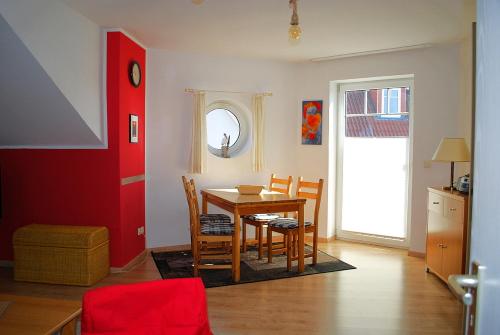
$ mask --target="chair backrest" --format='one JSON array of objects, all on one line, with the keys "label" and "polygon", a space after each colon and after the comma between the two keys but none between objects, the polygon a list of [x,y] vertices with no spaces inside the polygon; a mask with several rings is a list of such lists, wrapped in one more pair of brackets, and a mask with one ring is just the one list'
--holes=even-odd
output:
[{"label": "chair backrest", "polygon": [[297,183],[296,196],[302,198],[310,199],[315,201],[314,218],[314,224],[317,230],[319,218],[319,212],[322,195],[322,192],[324,180],[320,178],[318,182],[314,182],[304,181],[303,177],[299,177]]},{"label": "chair backrest", "polygon": [[191,238],[193,241],[193,235],[198,234],[199,230],[199,210],[194,181],[193,179],[189,180],[184,176],[182,176],[182,179],[188,205],[190,220],[190,224]]},{"label": "chair backrest", "polygon": [[[277,178],[275,173],[273,173],[270,180],[269,187],[269,191],[272,191],[281,193],[291,195],[292,183],[292,176],[290,176],[286,179]],[[288,217],[288,213],[284,211],[283,215],[284,217]]]},{"label": "chair backrest", "polygon": [[287,194],[291,195],[292,183],[292,176],[289,176],[288,179],[281,179],[276,177],[276,174],[272,173],[269,185],[269,190],[285,194]]},{"label": "chair backrest", "polygon": [[190,180],[190,184],[191,188],[190,189],[191,193],[191,197],[193,209],[193,217],[196,221],[197,225],[199,225],[200,219],[200,213],[198,199],[196,191],[195,183],[193,179]]}]

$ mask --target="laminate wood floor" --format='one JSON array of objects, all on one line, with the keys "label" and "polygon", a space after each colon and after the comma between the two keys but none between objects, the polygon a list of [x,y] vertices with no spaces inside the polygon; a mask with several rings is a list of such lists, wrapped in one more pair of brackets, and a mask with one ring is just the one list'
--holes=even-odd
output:
[{"label": "laminate wood floor", "polygon": [[[424,260],[407,256],[407,251],[340,241],[320,245],[320,249],[357,267],[358,269],[303,277],[207,289],[208,306],[211,326],[215,334],[315,334],[362,335],[380,334],[387,335],[416,334],[460,334],[462,308],[443,283],[433,275],[425,272]],[[11,268],[0,268],[0,292],[15,294],[78,300],[88,288],[66,286],[13,282]],[[161,278],[152,259],[149,255],[144,262],[129,272],[110,275],[96,286],[130,283]]]}]

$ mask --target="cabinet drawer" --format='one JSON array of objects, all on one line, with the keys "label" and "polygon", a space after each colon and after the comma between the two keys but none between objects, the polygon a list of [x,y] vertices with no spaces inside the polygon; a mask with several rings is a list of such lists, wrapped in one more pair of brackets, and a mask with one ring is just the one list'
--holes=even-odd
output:
[{"label": "cabinet drawer", "polygon": [[437,194],[430,192],[428,194],[428,210],[442,215],[444,206],[443,201],[443,197]]},{"label": "cabinet drawer", "polygon": [[449,219],[453,221],[463,221],[464,213],[464,203],[458,200],[449,198],[445,198],[444,201],[444,216]]}]

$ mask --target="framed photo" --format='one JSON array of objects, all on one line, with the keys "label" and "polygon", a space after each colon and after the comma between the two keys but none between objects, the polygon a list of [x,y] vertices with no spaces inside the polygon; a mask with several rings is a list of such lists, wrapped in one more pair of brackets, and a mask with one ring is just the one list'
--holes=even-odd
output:
[{"label": "framed photo", "polygon": [[138,136],[139,126],[138,124],[139,120],[137,115],[131,114],[129,116],[129,142],[132,143],[138,143]]},{"label": "framed photo", "polygon": [[314,101],[302,101],[302,144],[309,145],[322,145],[322,114],[323,100],[316,100]]}]

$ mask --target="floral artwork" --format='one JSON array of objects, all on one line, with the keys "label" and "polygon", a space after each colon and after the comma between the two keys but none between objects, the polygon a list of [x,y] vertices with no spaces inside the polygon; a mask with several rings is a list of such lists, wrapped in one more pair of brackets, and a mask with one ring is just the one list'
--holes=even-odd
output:
[{"label": "floral artwork", "polygon": [[130,114],[129,117],[129,142],[132,143],[138,143],[138,116],[133,114]]},{"label": "floral artwork", "polygon": [[323,103],[321,99],[316,101],[303,101],[302,106],[302,144],[318,145],[322,145],[322,107]]}]

